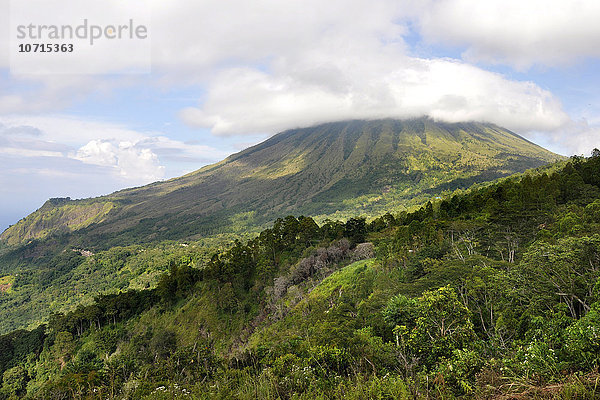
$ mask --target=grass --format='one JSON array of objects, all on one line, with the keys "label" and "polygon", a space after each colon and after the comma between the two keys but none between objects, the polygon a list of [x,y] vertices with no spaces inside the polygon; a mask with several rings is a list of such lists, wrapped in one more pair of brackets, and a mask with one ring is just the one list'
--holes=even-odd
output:
[{"label": "grass", "polygon": [[343,288],[354,285],[360,275],[367,273],[374,272],[373,267],[376,259],[369,259],[355,262],[335,272],[323,280],[318,286],[314,288],[310,294],[311,298],[320,297],[326,297],[339,288]]},{"label": "grass", "polygon": [[1,277],[0,280],[0,293],[4,293],[8,294],[12,293],[13,289],[12,286],[14,282],[15,278],[11,275],[6,275],[8,276]]}]

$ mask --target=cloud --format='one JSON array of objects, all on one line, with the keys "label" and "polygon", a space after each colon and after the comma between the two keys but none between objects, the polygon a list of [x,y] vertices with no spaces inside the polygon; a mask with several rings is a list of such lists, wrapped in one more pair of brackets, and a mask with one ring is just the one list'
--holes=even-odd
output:
[{"label": "cloud", "polygon": [[587,57],[600,57],[600,24],[600,2],[593,0],[564,1],[560,0],[434,0],[423,2],[415,18],[425,39],[435,42],[466,47],[462,57],[469,61],[510,65],[520,69],[526,69],[535,64],[550,66],[559,66],[573,63]]},{"label": "cloud", "polygon": [[[46,116],[19,115],[15,116],[0,116],[0,206],[0,230],[38,208],[47,198],[68,196],[75,198],[103,195],[130,186],[142,185],[161,179],[166,176],[177,176],[189,171],[191,163],[195,170],[199,165],[220,160],[226,154],[209,146],[197,144],[188,144],[168,138],[159,132],[139,131],[123,125],[62,115]],[[165,165],[170,158],[174,166]]]},{"label": "cloud", "polygon": [[7,115],[17,113],[32,114],[59,110],[84,99],[92,94],[105,93],[117,88],[125,87],[133,82],[132,78],[124,78],[83,75],[51,75],[37,75],[21,76],[11,75],[9,80],[0,79],[0,115]]},{"label": "cloud", "polygon": [[538,138],[542,141],[547,142],[547,147],[560,153],[566,155],[584,155],[589,156],[594,148],[600,148],[600,124],[596,123],[590,123],[584,119],[579,121],[571,121],[560,128],[552,132],[533,132],[531,137]]},{"label": "cloud", "polygon": [[6,126],[0,122],[0,153],[7,154],[20,155],[24,157],[33,157],[37,156],[54,157],[62,157],[69,147],[50,141],[46,140],[42,138],[43,134],[40,130],[34,127],[26,125],[18,126]]},{"label": "cloud", "polygon": [[0,117],[0,154],[35,159],[40,162],[39,157],[45,157],[44,162],[48,162],[47,157],[67,159],[80,163],[101,167],[106,178],[122,184],[134,185],[143,184],[162,179],[165,175],[164,159],[192,161],[198,164],[217,161],[227,155],[209,146],[199,145],[188,145],[166,137],[158,132],[143,132],[117,124],[66,116],[35,116],[22,115]]},{"label": "cloud", "polygon": [[273,0],[260,0],[251,2],[236,0],[225,2],[214,1],[192,2],[181,0],[172,2],[153,1],[153,13],[162,17],[153,19],[153,61],[156,67],[178,71],[187,70],[197,76],[216,66],[225,66],[235,64],[261,64],[270,60],[274,56],[286,56],[308,51],[324,37],[343,36],[349,39],[355,39],[379,37],[383,40],[399,38],[405,27],[393,22],[399,11],[399,5],[393,1],[386,0],[375,3],[364,0],[343,1],[335,0],[324,2],[312,0],[303,1],[293,0],[284,2]]},{"label": "cloud", "polygon": [[[472,119],[494,122],[522,133],[559,130],[571,123],[560,102],[553,94],[532,82],[517,81],[470,64],[474,62],[502,63],[522,68],[535,64],[558,65],[582,58],[599,56],[599,3],[592,1],[545,1],[389,0],[334,0],[328,1],[310,0],[206,1],[198,2],[149,0],[143,4],[152,8],[153,18],[150,28],[153,70],[152,76],[43,76],[14,78],[0,97],[0,113],[17,112],[34,113],[60,109],[97,91],[148,85],[164,88],[196,86],[201,94],[196,104],[191,104],[180,113],[182,120],[192,127],[208,127],[216,135],[272,134],[283,129],[339,119],[356,118],[408,117],[424,114],[448,121]],[[94,140],[105,140],[119,149],[119,141],[130,141],[138,150],[143,142],[160,160],[172,157],[202,158],[206,150],[199,148],[189,151],[181,147],[148,142],[144,137],[95,136],[87,129],[77,133],[67,125],[64,135],[83,135],[86,141],[71,144],[77,150]],[[464,60],[416,57],[406,39],[416,31],[427,41],[464,47]],[[122,2],[111,0],[104,3],[107,8],[116,7]],[[53,15],[53,10],[39,9],[40,14]],[[110,67],[111,59],[97,61]]]},{"label": "cloud", "polygon": [[[425,29],[433,24],[434,10],[442,6],[445,2],[378,2],[376,11],[369,10],[373,2],[353,1],[352,6],[336,2],[326,5],[303,2],[304,12],[296,9],[298,4],[275,5],[271,2],[261,2],[255,12],[246,13],[239,11],[231,15],[229,23],[214,28],[217,33],[208,41],[200,40],[186,49],[188,55],[196,54],[195,62],[217,65],[205,85],[205,92],[197,106],[184,108],[179,115],[190,126],[208,128],[216,135],[238,135],[256,133],[274,133],[284,129],[349,118],[399,118],[426,115],[446,121],[477,120],[489,121],[523,133],[531,131],[556,130],[570,121],[554,94],[530,82],[516,81],[461,61],[443,58],[426,59],[412,56],[404,38],[409,32],[409,23],[419,23],[431,39],[435,31]],[[183,24],[184,37],[177,41],[178,45],[186,45],[185,36],[206,37],[224,8],[213,4],[202,11],[195,10],[205,23]],[[184,8],[175,13],[195,13]],[[171,61],[179,60],[174,53]],[[315,10],[314,15],[305,10]]]},{"label": "cloud", "polygon": [[146,181],[154,181],[163,178],[165,168],[159,164],[159,158],[149,149],[137,148],[135,144],[130,142],[121,142],[101,140],[94,140],[81,147],[73,158],[88,164],[103,166],[113,167],[121,177],[128,179]]},{"label": "cloud", "polygon": [[445,121],[485,120],[519,131],[554,129],[570,121],[558,100],[549,92],[530,82],[511,81],[499,74],[486,71],[455,60],[443,59],[432,60],[413,58],[399,58],[385,71],[377,67],[376,54],[370,54],[373,66],[363,65],[358,77],[352,66],[360,63],[360,55],[339,60],[332,57],[327,68],[335,70],[335,78],[329,86],[315,83],[329,72],[309,67],[282,68],[280,72],[267,73],[251,69],[230,69],[220,73],[207,89],[205,100],[199,107],[183,109],[181,116],[186,123],[196,126],[210,128],[214,134],[222,135],[278,131],[287,128],[336,120],[362,118],[368,119],[392,117],[402,118],[426,115]]},{"label": "cloud", "polygon": [[570,154],[574,154],[590,156],[592,149],[600,149],[600,126],[596,125],[597,126],[591,126],[584,130],[575,130],[575,138],[571,137],[567,140],[568,135],[563,136],[562,139],[563,145],[567,148],[572,149]]},{"label": "cloud", "polygon": [[42,132],[38,129],[34,127],[25,125],[17,127],[6,127],[0,123],[0,136],[32,136],[36,137],[42,135]]},{"label": "cloud", "polygon": [[135,130],[122,125],[96,120],[64,115],[35,115],[22,114],[18,115],[8,115],[0,116],[0,135],[8,133],[23,135],[31,135],[35,131],[34,139],[54,143],[61,143],[70,148],[77,148],[80,144],[99,139],[127,141],[138,141],[146,138],[147,134]]},{"label": "cloud", "polygon": [[132,184],[146,183],[160,179],[164,176],[164,167],[160,165],[158,157],[150,149],[135,148],[134,144],[147,138],[145,134],[121,126],[95,121],[88,121],[70,117],[57,117],[19,116],[17,117],[0,117],[0,154],[17,157],[35,159],[39,162],[40,157],[44,158],[43,162],[48,164],[48,158],[61,158],[109,168],[103,171],[109,179],[115,179]]},{"label": "cloud", "polygon": [[[574,123],[556,96],[531,81],[517,81],[468,63],[474,61],[502,63],[521,68],[534,64],[559,65],[578,59],[600,55],[595,38],[599,38],[600,26],[593,21],[599,18],[597,1],[574,2],[566,6],[564,2],[467,1],[449,0],[406,2],[378,2],[379,9],[373,14],[368,8],[372,3],[357,1],[351,6],[336,3],[325,9],[311,3],[306,9],[316,9],[317,18],[300,11],[292,22],[287,20],[286,9],[274,7],[263,13],[260,7],[246,19],[244,13],[234,13],[230,24],[217,28],[216,40],[198,42],[198,46],[208,46],[202,54],[210,54],[203,62],[219,64],[205,85],[205,92],[196,106],[183,109],[179,116],[190,126],[208,128],[216,135],[238,135],[254,133],[273,133],[286,129],[335,120],[358,118],[410,117],[424,115],[451,122],[473,120],[492,122],[531,137],[545,131],[552,141],[555,136],[568,131],[569,140],[562,148],[565,152],[585,146],[588,129]],[[465,60],[415,57],[404,39],[415,28],[425,39],[443,44],[466,46]],[[210,23],[187,27],[201,38],[203,30],[212,28]],[[202,14],[206,20],[217,21],[214,4]],[[374,16],[364,22],[359,15]],[[234,49],[227,43],[236,43],[242,48]],[[267,34],[269,28],[278,34]]]},{"label": "cloud", "polygon": [[[493,11],[491,7],[474,7],[474,14],[467,14],[469,2],[396,0],[369,1],[365,0],[297,1],[262,0],[249,3],[243,0],[190,2],[182,0],[164,1],[153,0],[145,3],[153,8],[153,20],[151,26],[153,77],[149,82],[139,77],[128,77],[118,81],[108,77],[46,76],[38,77],[41,87],[31,95],[24,95],[17,90],[0,98],[0,112],[9,112],[60,109],[73,100],[109,83],[115,87],[134,84],[185,85],[197,84],[208,89],[198,108],[183,111],[184,120],[193,125],[210,126],[217,132],[255,130],[253,125],[241,125],[240,120],[250,120],[255,109],[253,93],[264,96],[274,94],[280,104],[270,101],[268,106],[276,121],[298,104],[301,112],[292,112],[292,123],[306,123],[347,114],[355,106],[368,108],[367,114],[390,116],[406,114],[405,110],[432,111],[439,115],[454,114],[460,103],[448,100],[462,95],[459,90],[436,94],[426,102],[423,97],[431,94],[427,83],[412,85],[411,76],[427,79],[448,75],[454,78],[456,66],[444,59],[425,60],[410,56],[410,48],[404,39],[410,32],[409,26],[417,22],[428,39],[455,41],[476,36],[467,26],[488,23],[482,14]],[[482,91],[479,103],[474,97],[467,98],[462,107],[489,108],[489,99],[497,99],[499,108],[505,108],[509,100],[495,93]],[[231,121],[231,108],[216,110],[222,94],[241,93],[249,103],[244,104],[236,99],[239,121]],[[459,73],[461,83],[469,80],[468,74],[473,74],[489,88],[498,82],[497,76],[463,64]],[[505,43],[516,44],[514,29],[503,25],[489,34]],[[513,92],[519,87],[525,90],[517,97],[531,99],[535,91],[506,79]],[[414,94],[418,90],[419,103],[412,102],[410,97],[399,94],[400,89]],[[110,0],[106,5],[106,14],[123,2]],[[544,95],[538,100],[542,107],[548,105],[548,96]],[[41,15],[53,15],[49,10],[39,9]],[[239,86],[247,84],[248,88],[232,88],[233,82]],[[302,121],[294,115],[300,113],[307,116]],[[564,44],[574,51],[578,47],[570,43]],[[448,34],[442,26],[455,27]],[[466,36],[461,36],[458,27],[463,27]],[[565,37],[580,37],[567,31]],[[111,65],[111,59],[96,62]],[[543,120],[530,123],[542,127]],[[459,11],[449,14],[455,4]],[[534,54],[526,46],[522,52]],[[283,95],[283,89],[290,90],[289,95]],[[549,18],[548,27],[556,19]],[[263,105],[265,99],[256,98]],[[479,113],[486,118],[490,113]],[[446,96],[442,102],[438,95]]]},{"label": "cloud", "polygon": [[186,143],[171,139],[165,136],[160,135],[145,138],[136,144],[138,147],[150,150],[159,156],[161,160],[172,161],[182,161],[194,163],[196,166],[202,164],[219,161],[229,155],[227,152],[216,149],[210,146],[204,145],[198,142],[190,143]]}]

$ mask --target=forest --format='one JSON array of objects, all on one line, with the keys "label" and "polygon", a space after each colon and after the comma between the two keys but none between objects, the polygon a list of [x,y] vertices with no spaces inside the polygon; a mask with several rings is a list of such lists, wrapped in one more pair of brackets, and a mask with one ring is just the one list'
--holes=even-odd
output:
[{"label": "forest", "polygon": [[[352,218],[342,221],[327,220],[319,224],[307,216],[286,216],[250,239],[238,239],[225,245],[132,247],[112,258],[106,253],[85,256],[74,250],[56,261],[68,272],[101,261],[103,268],[147,268],[152,277],[134,287],[123,283],[117,290],[73,307],[69,312],[53,313],[46,323],[30,330],[17,330],[0,336],[0,399],[363,399],[524,399],[588,399],[600,396],[600,150],[594,150],[590,158],[577,157],[432,200],[413,211]],[[16,278],[33,285],[37,275]]]}]

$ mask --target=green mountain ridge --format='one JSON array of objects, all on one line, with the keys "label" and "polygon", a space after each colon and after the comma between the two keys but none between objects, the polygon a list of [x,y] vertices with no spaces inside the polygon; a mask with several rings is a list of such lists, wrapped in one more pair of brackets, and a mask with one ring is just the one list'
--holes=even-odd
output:
[{"label": "green mountain ridge", "polygon": [[560,158],[511,132],[493,125],[477,123],[445,124],[423,118],[414,120],[346,121],[283,132],[266,141],[185,176],[136,188],[127,189],[102,197],[79,200],[64,198],[50,199],[38,210],[4,232],[0,241],[0,287],[9,295],[0,296],[0,332],[35,325],[48,319],[49,313],[69,311],[79,304],[88,304],[99,294],[154,287],[161,273],[168,270],[172,260],[201,252],[205,262],[213,250],[228,247],[234,238],[250,239],[275,220],[290,214],[311,216],[320,225],[328,220],[346,220],[359,216],[375,217],[389,212],[396,213],[415,207],[432,198],[450,194],[455,190],[539,166]]},{"label": "green mountain ridge", "polygon": [[416,204],[432,195],[505,176],[554,161],[561,158],[512,132],[491,124],[481,123],[448,124],[422,118],[411,120],[344,121],[282,132],[261,143],[231,156],[222,161],[181,177],[136,188],[122,190],[106,196],[85,200],[52,199],[38,210],[3,232],[0,239],[11,246],[60,234],[77,233],[76,243],[93,247],[101,243],[105,249],[113,245],[152,242],[169,239],[196,239],[219,233],[261,228],[283,214],[302,214],[315,216],[319,221],[328,218],[347,218],[361,214],[376,215],[405,208],[407,204]]}]

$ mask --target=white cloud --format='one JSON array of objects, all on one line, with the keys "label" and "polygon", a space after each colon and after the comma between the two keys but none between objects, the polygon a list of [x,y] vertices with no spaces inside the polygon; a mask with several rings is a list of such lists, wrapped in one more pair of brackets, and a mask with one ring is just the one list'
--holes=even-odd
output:
[{"label": "white cloud", "polygon": [[118,87],[124,87],[132,82],[131,78],[127,79],[120,78],[79,75],[45,75],[15,76],[11,75],[8,81],[0,80],[0,115],[6,115],[16,113],[25,113],[29,114],[60,110],[85,98],[92,93],[96,94],[109,91]]},{"label": "white cloud", "polygon": [[146,181],[154,181],[163,178],[165,167],[160,165],[157,155],[150,150],[137,148],[134,143],[128,142],[121,142],[101,140],[92,140],[78,150],[76,154],[73,158],[88,164],[103,166],[113,167],[121,177],[126,179]]},{"label": "white cloud", "polygon": [[[190,145],[168,138],[157,132],[142,132],[121,125],[66,116],[21,116],[0,117],[0,154],[25,158],[36,158],[37,163],[40,157],[52,157],[72,160],[76,162],[102,167],[105,178],[119,181],[123,184],[135,185],[148,183],[165,177],[165,167],[161,158],[191,160],[199,164],[217,161],[227,155],[209,146],[197,145]],[[90,172],[84,169],[82,173]]]},{"label": "white cloud", "polygon": [[[405,117],[425,114],[449,121],[475,119],[494,122],[522,133],[563,129],[570,121],[557,98],[534,83],[517,81],[472,65],[468,61],[500,62],[524,68],[535,63],[549,65],[561,64],[573,59],[599,56],[599,3],[595,1],[552,1],[382,0],[375,2],[368,0],[261,0],[250,2],[243,0],[190,2],[185,0],[149,0],[144,3],[154,11],[151,29],[153,73],[150,77],[62,76],[42,76],[14,81],[0,96],[0,112],[36,112],[59,109],[95,91],[134,85],[185,86],[198,84],[205,90],[200,100],[181,112],[182,120],[193,126],[209,127],[215,134],[273,133],[286,128],[345,118]],[[117,126],[114,135],[96,136],[94,126],[77,133],[67,120],[65,126],[49,127],[66,142],[71,135],[83,135],[78,143],[70,143],[78,149],[94,140],[106,140],[116,146],[123,140],[145,145],[161,159],[177,152],[194,158],[207,151],[201,148],[187,149],[162,143],[159,149],[145,139],[146,134],[123,138]],[[465,61],[436,58],[427,59],[415,57],[404,39],[410,32],[409,26],[416,27],[427,40],[466,47]],[[39,9],[40,14],[52,15],[53,10]],[[27,82],[33,87],[26,91],[21,90]],[[106,7],[120,2],[111,0]],[[96,61],[109,63],[111,59]]]},{"label": "white cloud", "polygon": [[106,141],[102,141],[92,140],[84,146],[80,148],[74,158],[86,163],[104,166],[116,166],[118,159],[116,152],[119,146],[115,146],[113,143]]},{"label": "white cloud", "polygon": [[185,0],[165,1],[155,0],[152,4],[154,17],[152,26],[153,36],[153,64],[159,71],[179,74],[184,71],[186,80],[191,77],[203,79],[211,76],[216,67],[253,64],[263,65],[272,63],[274,57],[287,57],[314,52],[317,57],[322,49],[314,46],[325,40],[332,43],[331,39],[342,39],[339,50],[352,52],[365,41],[396,40],[402,42],[401,34],[406,31],[404,26],[396,23],[395,19],[401,14],[401,5],[397,1],[385,0],[375,2],[364,0],[331,0],[327,1],[307,0],[289,0],[284,2],[276,0],[259,0],[250,2],[243,0],[190,2]]},{"label": "white cloud", "polygon": [[[341,119],[394,117],[399,118],[427,115],[446,121],[485,120],[519,131],[555,129],[569,121],[559,101],[550,93],[529,82],[514,82],[496,74],[457,61],[444,59],[432,60],[412,58],[398,58],[387,71],[377,68],[361,68],[359,80],[352,66],[361,62],[359,57],[341,60],[331,59],[328,68],[336,70],[333,86],[313,84],[329,71],[297,67],[292,73],[288,68],[270,74],[250,69],[229,69],[218,75],[209,87],[205,101],[197,108],[188,108],[182,112],[182,118],[189,124],[211,128],[214,134],[236,134],[258,132],[276,132],[282,129]],[[375,59],[377,54],[369,54]]]},{"label": "white cloud", "polygon": [[596,0],[575,0],[571,1],[557,0],[432,0],[424,2],[416,16],[422,35],[427,39],[444,44],[467,46],[463,55],[466,60],[479,62],[507,64],[522,69],[538,64],[550,66],[570,64],[583,58],[600,56],[600,23],[600,3]]},{"label": "white cloud", "polygon": [[39,150],[34,150],[23,148],[4,148],[0,147],[0,153],[4,154],[9,155],[24,157],[61,157],[62,155],[61,153],[49,151]]},{"label": "white cloud", "polygon": [[572,149],[570,154],[574,154],[590,156],[591,152],[594,148],[600,149],[600,126],[592,126],[585,130],[581,131],[575,131],[575,138],[566,135],[567,139],[563,135],[562,140],[566,148]]},{"label": "white cloud", "polygon": [[12,129],[13,131],[21,131],[35,129],[40,133],[39,138],[75,147],[93,140],[102,140],[137,141],[147,138],[147,134],[134,130],[122,125],[107,122],[64,115],[22,115],[10,115],[0,116],[0,123],[4,125],[5,129]]},{"label": "white cloud", "polygon": [[[183,143],[166,137],[162,133],[140,131],[121,125],[66,116],[0,116],[0,205],[0,230],[38,208],[47,198],[68,196],[75,198],[103,195],[130,186],[143,185],[162,178],[166,175],[176,176],[188,171],[191,163],[196,168],[203,164],[220,160],[226,154],[209,146]],[[180,163],[169,168],[164,162],[171,158]]]},{"label": "white cloud", "polygon": [[531,134],[541,140],[539,141],[547,142],[547,148],[564,155],[584,155],[589,156],[594,148],[600,148],[600,124],[591,124],[584,119],[579,121],[571,121],[560,128],[552,132],[535,132]]},{"label": "white cloud", "polygon": [[[334,0],[325,2],[317,0],[264,0],[249,2],[244,0],[191,2],[182,0],[164,1],[153,0],[146,2],[154,10],[151,31],[154,84],[201,84],[208,89],[199,108],[183,111],[184,120],[194,125],[209,126],[216,132],[245,133],[266,127],[275,129],[342,117],[365,116],[400,116],[416,113],[425,113],[451,119],[462,113],[501,123],[511,115],[508,109],[515,99],[525,99],[524,109],[529,110],[539,106],[528,125],[541,129],[547,126],[546,114],[556,114],[556,101],[547,93],[531,84],[520,84],[468,65],[441,59],[425,60],[411,57],[403,36],[409,32],[408,22],[420,21],[427,38],[440,39],[446,32],[434,30],[439,18],[447,17],[452,1],[417,2],[412,0],[383,0],[376,2],[365,0]],[[49,77],[42,77],[43,88],[35,100],[11,94],[0,100],[0,110],[52,109],[57,99],[70,99],[69,93],[85,93],[108,82],[116,86],[132,84],[136,77],[113,81],[105,77]],[[450,76],[470,88],[469,81],[476,81],[488,89],[465,95],[462,87],[444,84],[445,89],[434,89],[433,83]],[[479,24],[476,20],[465,24],[463,14],[455,12],[444,26]],[[492,32],[510,42],[514,39],[512,30],[503,27],[504,33]],[[468,2],[457,2],[458,9],[465,8]],[[479,6],[475,15],[489,10]],[[455,40],[451,31],[447,39]],[[97,61],[110,64],[111,59]],[[43,15],[49,10],[38,10]],[[281,123],[289,117],[288,124]]]},{"label": "white cloud", "polygon": [[[425,115],[448,121],[482,120],[496,123],[521,132],[558,129],[570,120],[558,99],[532,82],[519,82],[457,60],[445,59],[424,59],[411,56],[403,37],[408,31],[406,24],[410,21],[432,21],[429,11],[445,2],[378,2],[376,11],[369,10],[373,2],[354,1],[351,5],[334,2],[302,2],[303,12],[297,10],[297,2],[266,2],[260,2],[253,12],[241,12],[251,6],[239,4],[240,10],[232,14],[227,24],[214,26],[225,6],[204,3],[204,10],[180,9],[171,12],[202,15],[196,25],[185,23],[177,32],[186,32],[177,45],[186,47],[188,56],[195,55],[195,62],[218,65],[206,83],[206,92],[197,106],[184,109],[179,116],[191,126],[209,128],[216,135],[259,133],[274,133],[283,129],[341,119],[358,118],[407,117]],[[207,37],[213,27],[216,32],[210,41],[198,40],[187,48],[185,37]],[[175,54],[171,54],[171,62],[180,61]],[[171,48],[174,53],[183,49]]]},{"label": "white cloud", "polygon": [[147,137],[137,143],[136,146],[141,148],[148,149],[155,153],[162,159],[173,161],[187,161],[194,162],[196,166],[202,164],[218,161],[226,157],[229,153],[214,148],[210,146],[194,143],[186,143],[168,138],[167,136],[155,136]]}]

